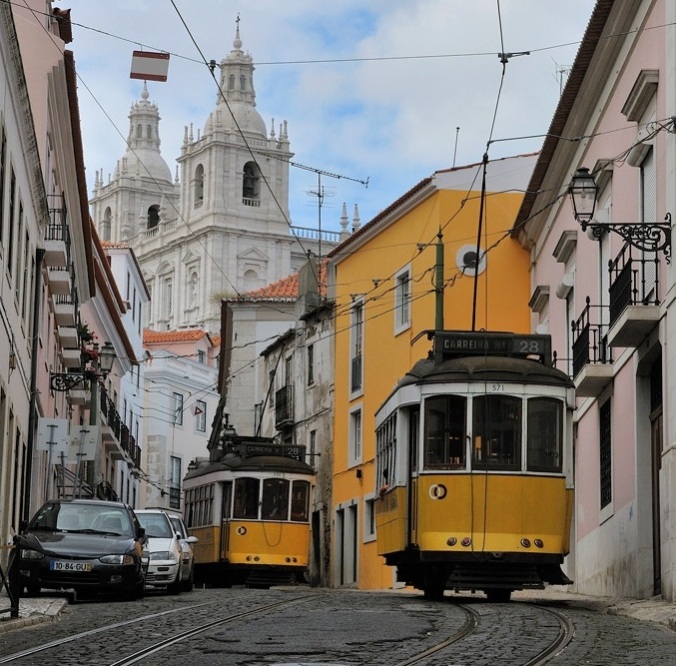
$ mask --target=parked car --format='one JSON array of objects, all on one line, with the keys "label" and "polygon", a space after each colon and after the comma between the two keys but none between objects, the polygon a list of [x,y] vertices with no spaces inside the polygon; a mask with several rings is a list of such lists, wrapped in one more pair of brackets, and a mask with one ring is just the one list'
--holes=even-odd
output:
[{"label": "parked car", "polygon": [[158,509],[137,510],[136,514],[141,525],[145,530],[147,542],[145,547],[150,559],[146,579],[146,586],[165,588],[170,594],[178,594],[182,588],[182,568],[183,558],[182,549],[179,537],[170,520],[169,516],[164,510]]},{"label": "parked car", "polygon": [[131,507],[121,502],[78,499],[58,499],[49,501],[40,508],[20,535],[21,559],[20,573],[22,585],[32,594],[38,594],[41,588],[58,589],[74,589],[80,597],[101,593],[120,593],[133,600],[144,597],[144,575],[143,548],[145,533]]},{"label": "parked car", "polygon": [[173,514],[168,514],[173,527],[178,535],[182,551],[182,555],[181,578],[183,591],[192,591],[194,584],[194,551],[192,545],[198,542],[198,538],[189,534],[181,517]]}]

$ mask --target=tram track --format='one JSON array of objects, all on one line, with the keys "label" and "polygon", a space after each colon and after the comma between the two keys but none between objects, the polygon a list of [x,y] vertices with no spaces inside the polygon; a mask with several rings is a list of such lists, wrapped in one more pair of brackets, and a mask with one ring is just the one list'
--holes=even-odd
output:
[{"label": "tram track", "polygon": [[[185,613],[185,611],[215,605],[211,602],[206,602],[139,616],[131,619],[106,625],[58,639],[8,655],[0,657],[0,665],[18,662],[39,653],[43,653],[43,657],[49,658],[49,652],[68,644],[89,639],[94,636],[122,629],[138,623],[144,623],[178,613]],[[123,666],[136,663],[148,655],[158,652],[172,645],[215,627],[247,618],[254,615],[261,614],[311,598],[311,594],[260,606],[203,623],[148,646],[114,662],[110,662],[109,666]]]}]

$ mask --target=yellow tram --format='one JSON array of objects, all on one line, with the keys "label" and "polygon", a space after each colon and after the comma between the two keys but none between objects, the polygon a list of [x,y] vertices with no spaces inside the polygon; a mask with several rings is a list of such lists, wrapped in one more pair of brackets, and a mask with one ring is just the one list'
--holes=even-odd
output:
[{"label": "yellow tram", "polygon": [[397,579],[424,591],[426,598],[440,598],[446,589],[484,591],[491,601],[508,601],[513,590],[571,583],[560,567],[568,551],[573,501],[572,411],[574,406],[573,384],[568,376],[552,366],[550,336],[507,333],[436,331],[431,356],[415,364],[376,413],[376,451],[378,499],[376,505],[378,551],[390,566],[397,566]]},{"label": "yellow tram", "polygon": [[195,582],[218,586],[229,586],[235,584],[266,588],[273,584],[304,580],[310,554],[310,504],[315,475],[311,466],[304,462],[305,447],[282,445],[269,438],[236,436],[226,447],[212,451],[208,459],[197,459],[191,464],[184,480],[186,526],[199,540],[195,545]]}]

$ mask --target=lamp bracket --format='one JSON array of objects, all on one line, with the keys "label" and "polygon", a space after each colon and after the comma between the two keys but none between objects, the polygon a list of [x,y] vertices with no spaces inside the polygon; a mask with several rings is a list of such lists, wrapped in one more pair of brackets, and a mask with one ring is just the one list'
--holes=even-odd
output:
[{"label": "lamp bracket", "polygon": [[640,250],[648,252],[655,252],[664,251],[667,263],[670,263],[671,251],[671,214],[667,212],[664,223],[647,223],[639,222],[617,223],[592,223],[581,220],[580,224],[583,231],[590,229],[595,239],[600,239],[606,231],[611,231],[621,236],[627,243]]},{"label": "lamp bracket", "polygon": [[60,392],[72,390],[82,384],[90,378],[90,373],[52,373],[50,376],[50,388],[54,391]]}]

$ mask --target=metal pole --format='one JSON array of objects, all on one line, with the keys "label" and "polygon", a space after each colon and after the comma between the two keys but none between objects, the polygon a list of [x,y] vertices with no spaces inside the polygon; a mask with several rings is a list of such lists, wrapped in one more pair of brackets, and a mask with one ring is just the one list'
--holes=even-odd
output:
[{"label": "metal pole", "polygon": [[443,235],[440,228],[437,236],[438,240],[436,246],[435,286],[435,330],[440,331],[444,329],[444,254]]}]

